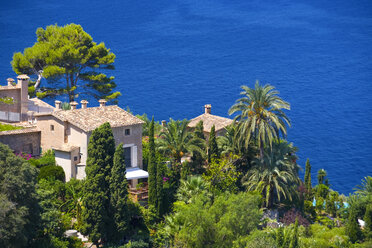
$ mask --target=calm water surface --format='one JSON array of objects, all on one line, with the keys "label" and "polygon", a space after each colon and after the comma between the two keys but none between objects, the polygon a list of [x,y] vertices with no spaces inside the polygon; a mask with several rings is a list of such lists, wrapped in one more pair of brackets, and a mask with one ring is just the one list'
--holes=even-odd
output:
[{"label": "calm water surface", "polygon": [[[288,114],[293,124],[288,137],[299,149],[300,164],[304,167],[306,158],[310,158],[313,168],[313,179],[315,183],[317,170],[324,167],[328,172],[333,189],[349,194],[363,177],[372,173],[372,1],[267,1],[215,0],[193,1],[189,0],[141,1],[92,1],[85,0],[45,1],[2,1],[0,10],[0,78],[4,84],[9,76],[15,77],[10,65],[13,52],[32,46],[36,39],[35,34],[36,28],[54,24],[64,25],[72,22],[80,24],[98,42],[103,41],[116,55],[116,70],[112,72],[123,95],[119,100],[119,105],[123,107],[129,106],[134,113],[154,115],[157,120],[172,118],[177,119],[192,118],[202,113],[204,104],[211,103],[213,113],[226,116],[229,108],[239,96],[240,86],[244,84],[252,86],[257,79],[264,83],[270,83],[279,89],[282,97],[291,103],[292,109]],[[98,105],[91,98],[90,105]]]}]

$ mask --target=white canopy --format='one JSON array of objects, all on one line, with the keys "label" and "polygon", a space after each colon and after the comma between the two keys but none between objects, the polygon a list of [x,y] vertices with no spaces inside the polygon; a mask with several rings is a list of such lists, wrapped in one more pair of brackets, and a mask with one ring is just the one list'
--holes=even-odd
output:
[{"label": "white canopy", "polygon": [[127,168],[126,171],[126,177],[128,180],[137,179],[148,178],[149,176],[148,172],[141,169],[137,167],[132,167],[134,168]]}]

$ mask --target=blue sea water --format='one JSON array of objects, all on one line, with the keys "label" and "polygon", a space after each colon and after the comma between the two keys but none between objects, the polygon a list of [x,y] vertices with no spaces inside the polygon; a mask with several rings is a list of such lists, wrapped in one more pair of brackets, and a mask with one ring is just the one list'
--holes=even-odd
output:
[{"label": "blue sea water", "polygon": [[[226,116],[229,108],[239,96],[241,85],[253,86],[256,79],[273,85],[280,90],[281,97],[291,103],[291,110],[288,114],[292,121],[288,137],[299,149],[299,163],[304,167],[306,159],[310,158],[313,170],[313,182],[316,182],[316,170],[323,168],[327,170],[332,188],[347,195],[364,177],[372,173],[372,0],[300,1],[191,0],[137,1],[49,0],[30,1],[24,0],[2,1],[0,11],[0,78],[4,84],[7,77],[15,77],[10,65],[13,53],[34,45],[36,28],[54,24],[78,23],[98,42],[103,41],[116,55],[115,69],[112,73],[122,94],[118,104],[123,107],[129,106],[134,113],[154,115],[157,120],[192,118],[202,113],[204,104],[210,103],[214,114]],[[96,105],[91,98],[90,105]]]}]

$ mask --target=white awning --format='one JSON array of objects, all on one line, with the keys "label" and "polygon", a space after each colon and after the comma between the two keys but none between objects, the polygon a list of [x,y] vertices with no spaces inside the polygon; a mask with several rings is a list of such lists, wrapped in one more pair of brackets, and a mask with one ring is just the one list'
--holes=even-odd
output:
[{"label": "white awning", "polygon": [[137,179],[148,178],[149,176],[148,172],[141,169],[137,167],[132,167],[134,168],[127,168],[126,171],[126,177],[128,180]]}]

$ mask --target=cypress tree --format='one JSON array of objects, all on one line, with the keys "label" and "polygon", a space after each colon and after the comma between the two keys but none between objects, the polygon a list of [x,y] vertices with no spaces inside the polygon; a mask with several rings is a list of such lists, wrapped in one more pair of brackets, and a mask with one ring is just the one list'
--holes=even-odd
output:
[{"label": "cypress tree", "polygon": [[[191,159],[192,161],[191,166],[192,170],[192,174],[202,174],[204,173],[204,169],[203,166],[205,161],[202,154],[201,153],[197,151],[193,151]],[[193,136],[194,134],[195,139],[199,139],[202,144],[201,145],[204,149],[205,147],[205,138],[204,134],[203,121],[201,121],[196,125]]]},{"label": "cypress tree", "polygon": [[307,200],[310,200],[311,198],[311,192],[312,188],[311,179],[311,165],[309,161],[309,159],[307,159],[306,164],[305,171],[305,175],[304,179],[305,187],[307,191],[306,195]]},{"label": "cypress tree", "polygon": [[164,213],[164,205],[163,198],[164,200],[163,193],[163,178],[165,174],[165,169],[163,163],[160,161],[158,161],[157,166],[157,176],[156,181],[157,205],[156,204],[157,213],[158,217],[162,217],[162,216]]},{"label": "cypress tree", "polygon": [[111,127],[109,123],[105,123],[93,131],[88,143],[88,156],[86,168],[86,180],[84,186],[84,190],[82,218],[84,224],[82,228],[82,232],[90,237],[93,243],[97,245],[99,240],[103,242],[107,242],[114,228],[109,211],[110,207],[110,202],[109,198],[110,194],[109,183],[111,172],[111,167],[113,163],[113,159],[115,150],[115,143]]},{"label": "cypress tree", "polygon": [[298,237],[299,239],[298,230],[298,218],[296,218],[295,226],[294,227],[292,239],[290,243],[289,248],[295,248],[299,247],[298,244]]},{"label": "cypress tree", "polygon": [[213,125],[211,129],[208,144],[208,163],[210,163],[214,157],[214,159],[220,158],[219,157],[219,152],[217,143],[216,139],[215,126]]},{"label": "cypress tree", "polygon": [[124,237],[128,230],[129,221],[128,210],[128,183],[126,177],[126,169],[123,144],[119,144],[115,151],[113,162],[113,166],[111,170],[110,187],[110,198],[112,210],[113,219],[115,223],[115,232],[113,232],[113,240],[118,241]]},{"label": "cypress tree", "polygon": [[199,121],[196,126],[194,132],[195,137],[205,140],[204,132],[203,121]]},{"label": "cypress tree", "polygon": [[149,176],[148,180],[149,192],[148,191],[149,197],[148,199],[149,205],[153,205],[155,208],[158,204],[157,203],[157,164],[155,150],[154,129],[154,116],[150,124],[149,133],[149,149],[148,170]]},{"label": "cypress tree", "polygon": [[348,235],[351,242],[354,243],[359,240],[360,240],[361,236],[361,232],[357,219],[356,211],[353,209],[351,209],[349,213],[348,221],[345,229],[346,235]]}]

